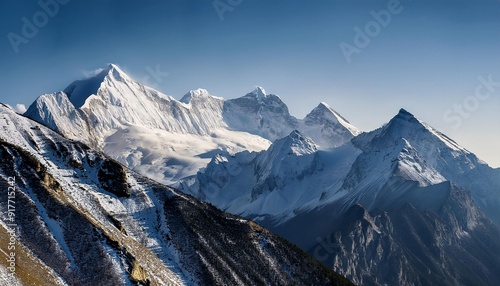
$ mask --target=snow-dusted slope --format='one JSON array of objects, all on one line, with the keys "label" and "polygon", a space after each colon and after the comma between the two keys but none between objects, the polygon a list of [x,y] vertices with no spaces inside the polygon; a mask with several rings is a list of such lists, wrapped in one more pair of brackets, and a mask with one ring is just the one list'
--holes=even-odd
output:
[{"label": "snow-dusted slope", "polygon": [[324,102],[322,102],[315,108],[302,120],[300,129],[304,135],[313,138],[315,143],[327,148],[332,147],[337,147],[343,144],[359,134],[360,134],[360,131]]},{"label": "snow-dusted slope", "polygon": [[[402,195],[402,191],[394,192],[394,184],[399,180],[414,182],[420,186],[429,186],[445,181],[449,181],[471,192],[477,204],[494,220],[500,224],[500,170],[491,168],[473,154],[459,145],[454,141],[402,109],[390,122],[381,128],[374,131],[362,134],[352,140],[353,144],[364,152],[357,159],[343,183],[343,188],[350,194],[345,198],[353,202],[359,202],[371,209],[385,205],[391,205],[390,200],[395,200]],[[430,197],[429,202],[434,198]]]},{"label": "snow-dusted slope", "polygon": [[[5,258],[0,265],[0,285],[6,285],[131,285],[257,285],[351,285],[348,281],[325,268],[289,243],[248,220],[226,213],[166,186],[161,185],[127,169],[115,161],[81,143],[68,140],[38,123],[17,114],[6,106],[0,105],[0,184],[3,189],[15,189],[15,221],[0,220],[0,249],[7,254],[10,224],[15,222],[16,270],[15,280],[10,278]],[[3,213],[7,208],[7,200],[0,200]]]},{"label": "snow-dusted slope", "polygon": [[180,189],[215,205],[222,209],[259,220],[269,217],[273,218],[278,225],[300,212],[335,200],[344,194],[338,192],[342,181],[359,152],[350,143],[338,148],[326,151],[318,150],[318,146],[310,139],[294,130],[287,136],[274,142],[266,151],[258,152],[243,152],[230,156],[218,155],[202,170],[195,176],[186,178],[177,184]]},{"label": "snow-dusted slope", "polygon": [[82,141],[103,151],[127,166],[149,177],[164,183],[172,183],[183,177],[194,174],[217,152],[232,154],[242,151],[260,151],[269,147],[271,141],[284,136],[295,129],[304,129],[314,139],[322,143],[322,147],[326,148],[341,145],[359,132],[332,110],[317,115],[314,120],[299,120],[289,114],[287,107],[278,96],[266,94],[261,87],[241,98],[228,100],[210,95],[204,88],[191,91],[178,100],[138,83],[125,74],[118,66],[111,64],[91,78],[76,81],[60,92],[42,95],[30,106],[25,115],[59,132],[69,138]]}]

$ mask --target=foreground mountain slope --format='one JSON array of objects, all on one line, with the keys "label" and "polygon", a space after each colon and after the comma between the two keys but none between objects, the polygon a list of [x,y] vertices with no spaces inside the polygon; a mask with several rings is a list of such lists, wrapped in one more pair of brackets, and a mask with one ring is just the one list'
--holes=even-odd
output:
[{"label": "foreground mountain slope", "polygon": [[[2,284],[37,283],[48,285],[236,285],[272,284],[277,285],[341,285],[350,283],[295,248],[289,243],[251,222],[220,211],[211,206],[134,173],[111,159],[81,143],[66,140],[51,130],[19,115],[2,105],[0,109],[0,183],[4,189],[15,188],[15,211],[17,264],[15,280],[10,279],[5,263],[0,264]],[[2,249],[6,247],[10,221],[2,220],[0,230]],[[3,199],[1,205],[3,211],[7,210],[7,202]]]},{"label": "foreground mountain slope", "polygon": [[323,148],[339,146],[360,132],[330,108],[321,108],[303,120],[291,116],[285,103],[276,95],[268,94],[260,87],[243,97],[227,100],[212,95],[203,89],[192,90],[179,100],[143,85],[131,78],[116,65],[112,64],[88,79],[75,81],[62,91],[40,96],[28,109],[25,115],[72,139],[81,141],[104,152],[133,170],[164,183],[172,183],[183,177],[194,174],[207,163],[216,152],[231,154],[242,151],[260,151],[269,147],[271,141],[282,137],[295,129],[301,130],[321,143]]}]

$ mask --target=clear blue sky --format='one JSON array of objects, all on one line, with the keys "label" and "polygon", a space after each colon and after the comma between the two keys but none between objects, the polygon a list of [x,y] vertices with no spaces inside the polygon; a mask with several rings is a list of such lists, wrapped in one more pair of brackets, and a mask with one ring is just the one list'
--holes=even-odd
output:
[{"label": "clear blue sky", "polygon": [[[14,106],[18,103],[29,105],[39,95],[61,90],[74,80],[84,77],[84,72],[94,70],[108,63],[116,63],[137,80],[146,82],[163,92],[178,98],[191,89],[202,87],[215,95],[230,98],[242,96],[259,85],[280,96],[288,105],[293,116],[302,117],[321,101],[325,101],[361,129],[366,131],[382,126],[403,107],[451,137],[493,166],[500,166],[500,84],[479,88],[479,98],[475,90],[481,83],[478,77],[500,83],[500,0],[453,1],[436,0],[390,1],[231,0],[205,1],[170,0],[166,1],[108,1],[58,0],[68,4],[57,4],[57,12],[49,16],[36,1],[0,0],[0,101]],[[368,45],[355,45],[356,26],[366,33],[367,24],[370,33]],[[392,18],[387,23],[372,25],[376,20],[372,14],[386,9]],[[340,47],[342,42],[357,49],[348,62]],[[149,72],[158,68],[163,73],[169,73],[158,81]],[[39,30],[34,32],[25,27],[23,16]],[[469,110],[455,111],[454,105],[466,106]],[[52,0],[42,0],[43,3],[57,3]],[[218,14],[214,2],[221,9]]]}]

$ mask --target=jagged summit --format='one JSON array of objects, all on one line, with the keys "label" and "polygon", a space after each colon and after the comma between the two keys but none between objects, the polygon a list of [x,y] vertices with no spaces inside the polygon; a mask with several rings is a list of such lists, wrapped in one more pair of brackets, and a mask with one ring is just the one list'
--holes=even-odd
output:
[{"label": "jagged summit", "polygon": [[[157,129],[185,134],[207,134],[225,125],[221,118],[222,102],[201,102],[195,106],[187,106],[167,95],[143,85],[129,77],[116,65],[110,64],[107,68],[97,71],[95,75],[87,79],[74,82],[63,91],[41,96],[29,107],[26,116],[43,123],[60,132],[69,138],[81,140],[99,148],[103,146],[106,137],[118,130],[126,128],[131,125]],[[208,97],[209,93],[201,88],[188,93],[184,99],[186,103],[193,97]]]},{"label": "jagged summit", "polygon": [[427,150],[431,146],[437,146],[450,148],[453,150],[465,153],[470,153],[470,152],[445,135],[419,119],[405,109],[401,108],[397,114],[387,123],[383,126],[373,131],[364,133],[354,138],[352,142],[359,148],[366,151],[367,149],[383,147],[387,147],[387,142],[398,142],[407,141],[402,145],[409,144],[413,146],[421,146],[428,145]]},{"label": "jagged summit", "polygon": [[316,108],[320,108],[331,109],[331,107],[325,102],[321,101]]},{"label": "jagged summit", "polygon": [[428,132],[434,129],[414,116],[414,115],[402,108],[401,108],[397,114],[381,127],[372,131],[363,133],[352,141],[357,145],[363,142],[371,141],[376,138],[380,138],[382,141],[387,140],[392,140],[392,141],[403,138],[407,139],[411,139],[416,137],[420,137]]},{"label": "jagged summit", "polygon": [[403,108],[401,108],[396,116],[410,118],[414,118],[414,115]]},{"label": "jagged summit", "polygon": [[302,121],[304,127],[302,133],[307,136],[314,138],[315,143],[324,148],[328,148],[337,147],[347,142],[355,136],[361,133],[356,127],[352,125],[338,113],[327,104],[324,102],[320,102]]},{"label": "jagged summit", "polygon": [[110,69],[104,69],[97,73],[96,75],[86,79],[74,81],[74,82],[64,89],[64,93],[66,93],[69,99],[74,106],[78,108],[84,105],[85,101],[89,96],[93,94],[97,94],[97,92],[103,81],[110,71]]},{"label": "jagged summit", "polygon": [[325,102],[320,102],[311,112],[311,113],[316,110],[321,110],[321,111],[325,110],[329,111],[333,111],[333,109]]},{"label": "jagged summit", "polygon": [[102,84],[106,79],[112,81],[117,81],[130,80],[130,77],[123,72],[117,65],[113,64],[109,64],[106,68],[102,68],[95,71],[93,76],[80,80],[76,80],[63,90],[66,94],[68,98],[75,108],[79,108],[84,105],[86,100],[92,95],[96,95],[98,91]]},{"label": "jagged summit", "polygon": [[318,151],[317,145],[309,138],[303,135],[297,130],[293,130],[288,136],[282,138],[275,141],[270,147],[267,151],[267,153],[272,154],[273,159],[284,158],[289,155],[294,155],[299,156],[307,154],[312,154]]},{"label": "jagged summit", "polygon": [[293,130],[288,136],[284,138],[277,141],[276,145],[280,145],[278,141],[283,140],[283,144],[280,146],[281,150],[290,150],[294,154],[298,155],[307,154],[312,154],[318,150],[317,146],[311,139],[304,136],[297,130]]},{"label": "jagged summit", "polygon": [[307,116],[316,114],[324,112],[326,112],[334,115],[336,121],[343,121],[347,123],[349,123],[349,121],[343,117],[337,112],[329,105],[325,102],[320,102],[317,107],[314,108],[306,117],[307,119]]},{"label": "jagged summit", "polygon": [[257,86],[253,91],[247,94],[247,96],[252,96],[259,100],[261,100],[266,97],[268,96],[268,95],[263,87]]},{"label": "jagged summit", "polygon": [[397,132],[402,132],[404,133],[412,129],[418,128],[421,129],[425,129],[427,128],[422,121],[421,121],[417,118],[411,113],[402,108],[401,108],[397,114],[390,120],[386,126],[386,128],[390,128],[400,130]]},{"label": "jagged summit", "polygon": [[211,95],[206,89],[198,88],[199,89],[192,90],[185,94],[179,101],[187,104],[191,102],[191,100],[199,98],[215,98],[223,100],[222,99],[222,98]]},{"label": "jagged summit", "polygon": [[112,77],[117,80],[132,80],[129,75],[126,74],[118,65],[114,64],[109,64],[108,67],[108,75],[110,75],[110,79]]},{"label": "jagged summit", "polygon": [[424,125],[422,121],[415,117],[414,115],[403,108],[401,108],[397,114],[391,119],[391,122],[396,121],[407,122],[411,124]]},{"label": "jagged summit", "polygon": [[402,138],[412,141],[433,140],[437,139],[448,147],[454,150],[469,153],[471,152],[468,151],[453,140],[428,124],[422,121],[409,112],[402,108],[401,108],[396,116],[393,117],[381,130],[385,130],[384,134],[391,135],[393,139]]},{"label": "jagged summit", "polygon": [[304,120],[307,125],[318,124],[324,124],[328,122],[332,124],[340,124],[349,130],[353,134],[351,135],[356,135],[360,133],[358,129],[350,124],[348,120],[343,117],[326,103],[324,102],[320,102],[317,107],[314,108],[304,119]]},{"label": "jagged summit", "polygon": [[298,130],[293,130],[289,135],[290,138],[297,139],[303,138],[303,137]]}]

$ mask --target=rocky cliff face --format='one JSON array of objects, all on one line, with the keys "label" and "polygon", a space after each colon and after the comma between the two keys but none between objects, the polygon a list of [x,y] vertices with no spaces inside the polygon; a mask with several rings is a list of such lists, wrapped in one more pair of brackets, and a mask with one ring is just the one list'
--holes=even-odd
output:
[{"label": "rocky cliff face", "polygon": [[396,209],[385,211],[375,210],[370,212],[360,205],[354,205],[340,218],[342,222],[337,231],[323,238],[318,239],[319,243],[310,250],[316,257],[332,266],[335,270],[347,276],[355,283],[361,285],[493,285],[500,281],[498,258],[500,254],[500,242],[494,237],[499,237],[500,231],[475,205],[469,193],[446,183],[449,190],[446,200],[436,212],[429,210],[419,210],[410,204],[406,204]]}]

